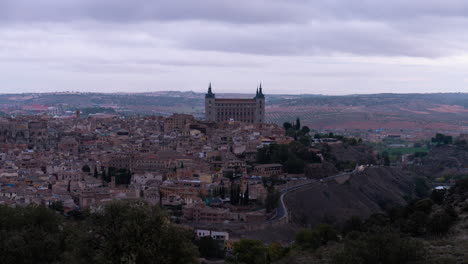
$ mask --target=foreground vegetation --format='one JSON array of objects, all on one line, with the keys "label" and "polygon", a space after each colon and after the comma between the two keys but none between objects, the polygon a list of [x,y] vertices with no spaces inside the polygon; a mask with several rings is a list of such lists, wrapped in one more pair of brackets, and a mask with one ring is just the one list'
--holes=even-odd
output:
[{"label": "foreground vegetation", "polygon": [[192,242],[192,233],[169,222],[165,214],[157,207],[150,206],[142,201],[117,201],[109,204],[99,211],[82,213],[75,211],[71,213],[69,217],[65,217],[57,212],[41,206],[30,206],[23,208],[11,208],[0,205],[0,249],[1,263],[137,263],[197,263],[198,250]]},{"label": "foreground vegetation", "polygon": [[468,205],[465,201],[468,197],[468,179],[458,181],[456,185],[449,190],[434,190],[429,197],[413,201],[404,207],[390,208],[384,213],[375,214],[364,221],[357,217],[353,217],[340,226],[332,226],[328,224],[321,224],[314,227],[300,230],[296,235],[294,243],[291,247],[284,247],[275,244],[263,245],[260,241],[250,240],[242,240],[235,244],[233,255],[227,260],[232,263],[244,263],[248,264],[265,263],[321,263],[344,264],[358,263],[367,264],[380,263],[384,264],[425,263],[456,263],[454,259],[448,258],[440,258],[431,253],[429,246],[431,242],[440,239],[446,239],[451,228],[460,220],[459,214],[466,214],[468,210]]}]

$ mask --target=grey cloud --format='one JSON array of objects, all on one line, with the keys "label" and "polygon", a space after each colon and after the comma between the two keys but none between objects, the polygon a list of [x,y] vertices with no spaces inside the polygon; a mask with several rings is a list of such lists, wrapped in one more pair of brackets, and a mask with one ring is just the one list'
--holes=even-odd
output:
[{"label": "grey cloud", "polygon": [[[162,38],[186,49],[269,55],[332,55],[338,53],[366,55],[432,57],[451,55],[467,50],[465,35],[468,35],[468,1],[464,0],[362,0],[358,1],[342,0],[317,0],[313,1],[299,0],[182,0],[165,1],[132,0],[1,0],[0,4],[0,23],[30,23],[34,25],[44,22],[50,22],[73,25],[85,21],[92,21],[96,24],[104,24],[114,28],[112,34],[117,34],[121,26],[150,33],[156,39],[130,40],[123,38],[107,45],[153,45]],[[88,27],[83,31],[94,31],[106,34],[105,28],[96,28]],[[140,24],[156,24],[158,31],[146,27],[140,28]]]},{"label": "grey cloud", "polygon": [[352,21],[345,22],[339,21],[316,22],[303,25],[290,24],[279,26],[235,26],[203,25],[196,31],[183,31],[174,38],[179,38],[184,47],[203,50],[215,50],[227,52],[272,55],[325,55],[354,54],[366,56],[403,56],[426,57],[437,57],[451,55],[468,50],[465,44],[465,37],[458,32],[453,34],[443,30],[427,33],[409,32],[405,29],[383,23]]},{"label": "grey cloud", "polygon": [[[25,24],[33,28],[44,23],[60,24],[64,29],[78,27],[72,34],[80,34],[99,44],[116,50],[130,48],[149,49],[153,46],[161,48],[165,45],[177,49],[268,55],[320,55],[353,54],[368,56],[399,56],[432,57],[447,56],[468,51],[468,1],[464,0],[359,0],[317,0],[313,1],[299,0],[186,0],[161,1],[139,0],[1,0],[0,5],[0,23],[19,24]],[[127,37],[126,32],[142,32],[142,37]],[[16,46],[14,41],[2,45]],[[86,27],[79,28],[83,23],[89,23]],[[187,65],[194,64],[189,62],[180,62]]]},{"label": "grey cloud", "polygon": [[306,15],[300,11],[297,4],[279,0],[241,0],[235,1],[213,0],[188,0],[166,1],[134,0],[38,0],[31,1],[27,0],[1,0],[0,5],[0,20],[11,22],[28,22],[41,21],[58,22],[89,19],[98,21],[119,22],[164,21],[196,20],[221,21],[239,23],[256,23],[290,21]]},{"label": "grey cloud", "polygon": [[410,19],[429,16],[440,17],[468,17],[468,2],[464,0],[370,0],[313,0],[236,0],[142,0],[1,0],[0,5],[0,20],[13,22],[36,21],[52,21],[56,22],[85,19],[114,22],[164,21],[199,20],[242,23],[278,23],[286,21],[297,22],[305,22],[311,19],[370,20],[381,20]]}]

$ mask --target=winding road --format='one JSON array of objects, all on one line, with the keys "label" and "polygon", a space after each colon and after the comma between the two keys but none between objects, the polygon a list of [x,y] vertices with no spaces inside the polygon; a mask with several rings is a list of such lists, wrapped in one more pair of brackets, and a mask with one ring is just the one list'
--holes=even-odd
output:
[{"label": "winding road", "polygon": [[360,170],[361,167],[357,166],[356,167],[353,171],[339,174],[323,178],[319,180],[311,180],[308,182],[285,189],[281,190],[280,192],[281,194],[278,205],[277,207],[275,216],[271,219],[267,221],[270,222],[274,222],[279,221],[283,219],[288,216],[288,211],[286,206],[284,202],[284,199],[285,195],[291,191],[297,190],[305,187],[311,184],[316,183],[328,182],[333,180],[336,178],[348,175],[351,175],[355,173]]}]

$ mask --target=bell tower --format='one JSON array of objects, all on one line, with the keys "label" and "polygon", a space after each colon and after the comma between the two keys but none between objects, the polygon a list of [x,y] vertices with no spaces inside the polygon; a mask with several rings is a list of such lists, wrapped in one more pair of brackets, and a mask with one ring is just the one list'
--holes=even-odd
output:
[{"label": "bell tower", "polygon": [[205,120],[215,122],[216,120],[216,112],[215,99],[215,95],[216,94],[212,93],[211,81],[209,84],[208,91],[205,95]]},{"label": "bell tower", "polygon": [[265,97],[262,90],[262,84],[260,83],[259,87],[257,90],[257,92],[255,98],[254,98],[256,102],[255,117],[255,123],[264,123],[265,121],[265,117],[264,119],[265,113]]}]

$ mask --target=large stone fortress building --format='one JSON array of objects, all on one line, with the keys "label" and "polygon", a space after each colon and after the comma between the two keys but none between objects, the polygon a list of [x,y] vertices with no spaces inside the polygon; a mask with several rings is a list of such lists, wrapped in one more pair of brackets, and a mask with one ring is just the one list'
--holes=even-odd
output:
[{"label": "large stone fortress building", "polygon": [[207,94],[205,96],[205,118],[207,121],[220,122],[233,120],[248,123],[263,123],[265,119],[265,97],[262,91],[261,83],[256,93],[255,97],[251,99],[227,98],[216,98],[214,93],[212,93],[211,84],[210,83]]}]

